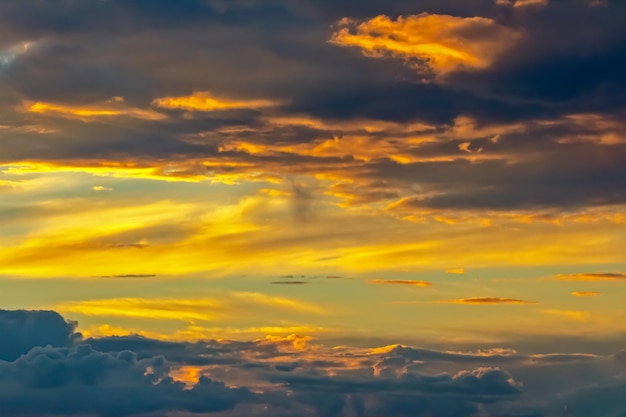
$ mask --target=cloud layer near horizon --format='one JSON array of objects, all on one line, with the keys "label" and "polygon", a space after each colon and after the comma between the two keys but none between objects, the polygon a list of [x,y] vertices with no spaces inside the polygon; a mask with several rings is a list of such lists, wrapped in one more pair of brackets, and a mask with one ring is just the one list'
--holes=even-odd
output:
[{"label": "cloud layer near horizon", "polygon": [[[76,416],[112,416],[175,415],[179,412],[202,415],[209,413],[226,416],[248,413],[260,416],[340,416],[353,413],[358,416],[426,416],[457,417],[482,415],[497,416],[553,416],[555,411],[566,406],[572,416],[585,416],[592,407],[597,417],[613,416],[621,410],[619,401],[600,406],[599,399],[625,391],[626,385],[618,376],[626,369],[623,354],[608,356],[573,354],[527,355],[508,349],[494,349],[468,353],[429,350],[397,345],[373,349],[338,347],[330,349],[298,337],[269,337],[252,341],[227,341],[169,342],[135,336],[82,339],[74,330],[76,324],[68,323],[66,328],[50,328],[50,320],[64,322],[55,312],[17,311],[0,311],[4,337],[0,353],[12,352],[10,360],[0,360],[0,396],[5,416],[45,416],[57,414]],[[31,342],[24,344],[22,323],[29,322]]]}]

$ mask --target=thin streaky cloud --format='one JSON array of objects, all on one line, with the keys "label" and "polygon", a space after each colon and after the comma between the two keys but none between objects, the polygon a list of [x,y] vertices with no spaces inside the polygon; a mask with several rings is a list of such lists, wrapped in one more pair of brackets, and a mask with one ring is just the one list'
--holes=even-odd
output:
[{"label": "thin streaky cloud", "polygon": [[433,286],[433,284],[429,282],[425,281],[415,280],[393,280],[375,279],[367,281],[372,284],[385,285],[403,285],[407,286],[428,287]]},{"label": "thin streaky cloud", "polygon": [[571,295],[577,297],[593,297],[601,295],[601,293],[597,291],[574,291],[576,292],[571,292]]},{"label": "thin streaky cloud", "polygon": [[479,305],[487,305],[510,304],[539,304],[535,301],[530,301],[519,299],[510,298],[490,297],[472,297],[470,298],[455,299],[442,301],[438,303],[449,304],[456,304]]},{"label": "thin streaky cloud", "polygon": [[559,280],[574,281],[615,281],[626,280],[626,273],[581,273],[577,274],[560,274],[555,277]]}]

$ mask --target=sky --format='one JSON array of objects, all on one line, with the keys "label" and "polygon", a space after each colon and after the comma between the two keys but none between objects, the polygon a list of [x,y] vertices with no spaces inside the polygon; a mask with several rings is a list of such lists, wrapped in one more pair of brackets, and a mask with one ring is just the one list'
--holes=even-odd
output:
[{"label": "sky", "polygon": [[610,0],[9,0],[0,2],[0,415],[8,417],[581,417],[626,417],[626,166],[626,1]]}]

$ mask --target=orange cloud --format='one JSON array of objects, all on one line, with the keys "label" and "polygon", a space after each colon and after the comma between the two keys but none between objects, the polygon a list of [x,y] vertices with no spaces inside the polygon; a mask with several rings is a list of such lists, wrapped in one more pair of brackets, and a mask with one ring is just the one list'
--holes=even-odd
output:
[{"label": "orange cloud", "polygon": [[519,32],[496,23],[491,19],[480,17],[460,17],[423,13],[418,15],[401,16],[395,21],[384,14],[360,23],[348,18],[339,21],[337,32],[332,36],[330,42],[337,45],[360,48],[365,55],[378,58],[388,56],[402,58],[422,69],[424,64],[437,75],[442,75],[462,69],[481,69],[489,67],[499,54],[512,46],[521,36]]},{"label": "orange cloud", "polygon": [[454,268],[450,269],[447,269],[445,272],[449,274],[464,275],[466,272],[467,271],[463,268]]},{"label": "orange cloud", "polygon": [[573,292],[570,294],[576,297],[591,297],[600,295],[600,292],[594,291],[581,291],[577,292]]},{"label": "orange cloud", "polygon": [[377,279],[368,281],[372,284],[376,284],[405,285],[421,287],[429,287],[433,285],[432,283],[424,281],[412,280],[390,280]]},{"label": "orange cloud", "polygon": [[197,92],[189,96],[167,97],[155,99],[152,104],[160,108],[177,109],[192,111],[208,112],[224,110],[245,109],[256,109],[266,107],[270,107],[278,105],[278,103],[270,100],[234,100],[214,97],[208,92]]},{"label": "orange cloud", "polygon": [[41,102],[37,102],[23,101],[23,110],[30,113],[49,114],[67,118],[82,119],[86,119],[102,117],[129,117],[150,120],[160,120],[167,117],[163,114],[153,110],[130,107],[122,97],[114,97],[106,101],[95,103],[90,105],[78,106]]},{"label": "orange cloud", "polygon": [[581,273],[579,274],[560,274],[555,277],[559,280],[576,281],[588,281],[592,282],[597,281],[613,281],[626,280],[626,273]]},{"label": "orange cloud", "polygon": [[443,301],[440,303],[455,304],[482,305],[510,304],[538,304],[534,301],[528,301],[517,299],[506,298],[492,297],[474,297],[470,298]]}]

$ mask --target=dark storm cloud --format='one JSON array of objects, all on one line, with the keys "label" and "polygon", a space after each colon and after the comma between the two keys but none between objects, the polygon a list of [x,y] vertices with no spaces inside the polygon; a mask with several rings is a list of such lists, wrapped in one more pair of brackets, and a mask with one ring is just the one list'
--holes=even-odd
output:
[{"label": "dark storm cloud", "polygon": [[50,345],[61,347],[70,347],[78,336],[75,332],[77,323],[65,321],[58,313],[50,311],[8,311],[0,310],[0,361],[12,361],[36,347]]},{"label": "dark storm cloud", "polygon": [[87,344],[72,349],[36,348],[12,363],[0,362],[0,385],[3,389],[0,398],[3,405],[3,414],[9,416],[35,416],[49,414],[77,415],[92,414],[100,416],[127,416],[148,412],[168,410],[183,410],[195,412],[211,412],[229,409],[253,396],[248,390],[228,388],[207,378],[201,378],[191,390],[185,390],[183,383],[178,383],[167,377],[168,366],[161,356],[145,360],[137,360],[135,353],[127,351],[114,355],[94,351]]}]

